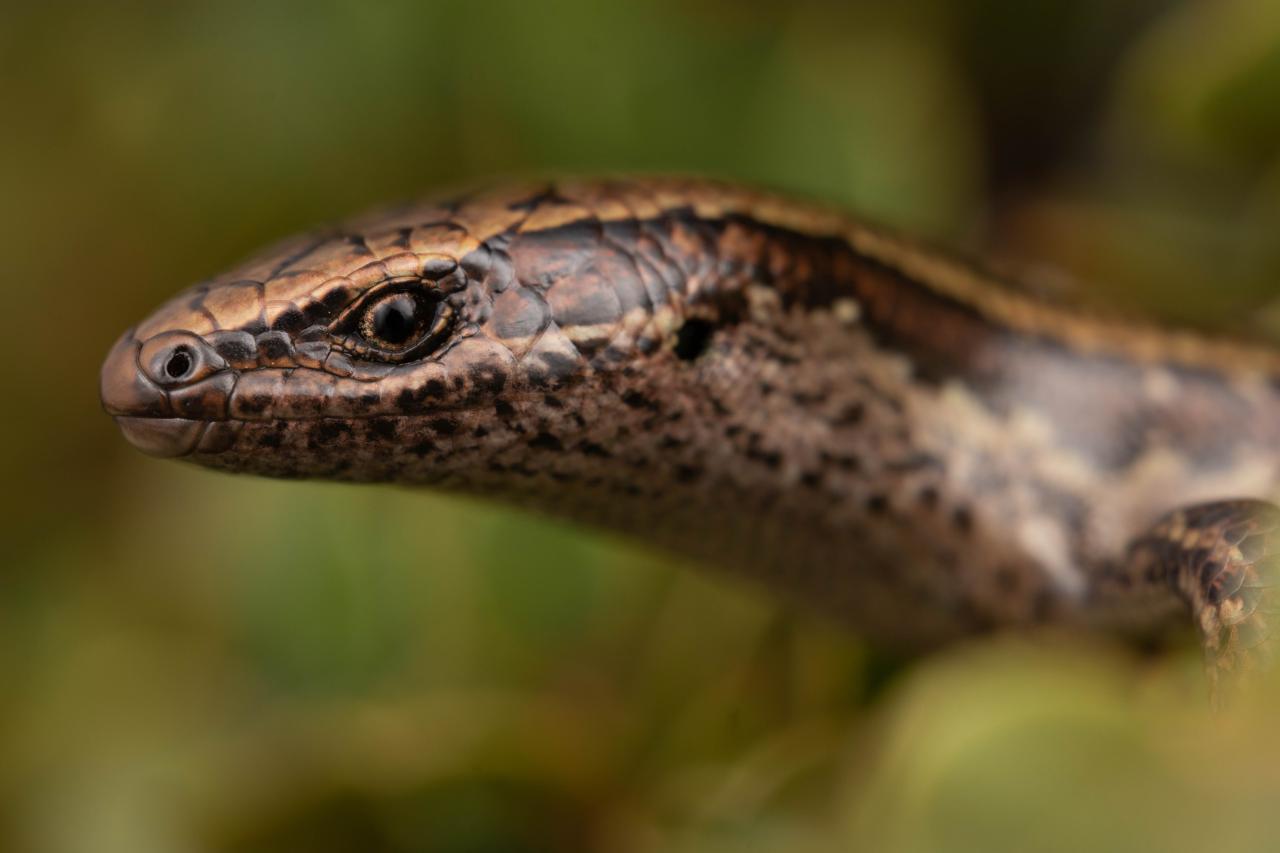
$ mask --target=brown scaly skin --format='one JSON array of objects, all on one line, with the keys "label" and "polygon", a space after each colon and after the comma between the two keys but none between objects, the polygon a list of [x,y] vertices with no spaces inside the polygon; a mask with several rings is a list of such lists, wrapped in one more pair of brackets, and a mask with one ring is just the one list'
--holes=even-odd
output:
[{"label": "brown scaly skin", "polygon": [[[1272,505],[1238,498],[1271,498],[1280,479],[1280,357],[1268,350],[1116,323],[1040,304],[959,263],[826,210],[735,187],[690,179],[553,183],[479,192],[397,208],[293,241],[180,295],[119,340],[102,369],[103,404],[138,447],[216,468],[275,476],[418,483],[482,494],[625,532],[764,582],[840,615],[885,641],[921,646],[987,627],[1062,620],[1145,631],[1192,607],[1215,674],[1245,664],[1268,608],[1259,604],[1280,547]],[[428,322],[409,339],[410,353],[376,352],[368,333],[376,302],[406,292]]]},{"label": "brown scaly skin", "polygon": [[1270,642],[1277,605],[1273,583],[1280,574],[1280,507],[1259,500],[1218,501],[1173,511],[1133,544],[1129,552],[1130,580],[1173,587],[1190,605],[1198,624],[1206,654],[1208,675],[1216,698],[1224,698],[1220,685],[1240,686],[1238,675],[1267,666],[1274,651]]}]

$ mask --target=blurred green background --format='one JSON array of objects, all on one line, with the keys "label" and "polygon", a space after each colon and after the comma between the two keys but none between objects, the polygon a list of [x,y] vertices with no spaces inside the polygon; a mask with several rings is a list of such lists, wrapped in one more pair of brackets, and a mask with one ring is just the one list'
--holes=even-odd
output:
[{"label": "blurred green background", "polygon": [[467,501],[404,490],[251,481],[149,460],[132,451],[97,407],[97,367],[111,340],[164,297],[277,237],[375,204],[477,176],[547,170],[703,172],[837,201],[952,245],[990,253],[1041,291],[1246,334],[1276,337],[1280,218],[1280,5],[1249,0],[1009,0],[864,2],[496,2],[96,3],[7,4],[0,12],[0,232],[4,299],[0,625],[0,851],[171,851],[1268,850],[1280,847],[1271,809],[1280,793],[1280,745],[1269,715],[1208,716],[1194,649],[1151,657],[1112,644],[1061,637],[979,641],[907,667],[885,663],[851,636],[739,586],[614,540]]}]

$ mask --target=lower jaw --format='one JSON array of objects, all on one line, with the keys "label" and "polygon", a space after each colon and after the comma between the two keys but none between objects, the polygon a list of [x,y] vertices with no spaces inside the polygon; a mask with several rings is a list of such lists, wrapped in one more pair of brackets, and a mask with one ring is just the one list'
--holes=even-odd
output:
[{"label": "lower jaw", "polygon": [[217,452],[227,447],[234,438],[239,426],[235,421],[207,421],[179,418],[167,418],[116,416],[115,420],[127,440],[137,449],[149,455],[164,458],[184,457],[196,452]]},{"label": "lower jaw", "polygon": [[206,426],[206,422],[177,418],[153,418],[118,416],[114,419],[127,440],[137,449],[149,455],[166,458],[188,455],[197,446]]}]

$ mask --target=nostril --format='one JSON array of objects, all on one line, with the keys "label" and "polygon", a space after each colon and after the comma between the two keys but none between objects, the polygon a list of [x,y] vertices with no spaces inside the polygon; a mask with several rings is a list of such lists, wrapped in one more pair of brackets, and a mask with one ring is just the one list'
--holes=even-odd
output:
[{"label": "nostril", "polygon": [[167,376],[175,380],[183,379],[191,370],[194,362],[192,354],[189,348],[185,346],[177,346],[166,360],[164,369]]},{"label": "nostril", "polygon": [[158,335],[142,343],[139,350],[136,364],[148,380],[163,388],[172,388],[179,385],[184,386],[198,382],[227,367],[226,361],[206,342],[194,334],[183,331],[175,331]]}]

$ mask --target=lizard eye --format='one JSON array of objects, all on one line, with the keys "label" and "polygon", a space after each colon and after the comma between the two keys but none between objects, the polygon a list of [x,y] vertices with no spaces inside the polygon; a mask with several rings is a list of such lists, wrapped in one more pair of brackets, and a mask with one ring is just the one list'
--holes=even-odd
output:
[{"label": "lizard eye", "polygon": [[398,293],[383,298],[372,305],[366,310],[361,323],[361,331],[365,338],[371,342],[389,348],[401,348],[414,337],[422,325],[422,316],[426,313],[418,300],[407,293]]},{"label": "lizard eye", "polygon": [[446,337],[453,318],[453,310],[440,296],[414,287],[405,287],[377,295],[356,307],[345,324],[349,332],[355,332],[348,341],[357,354],[377,360],[398,362],[425,355],[440,345]]}]

